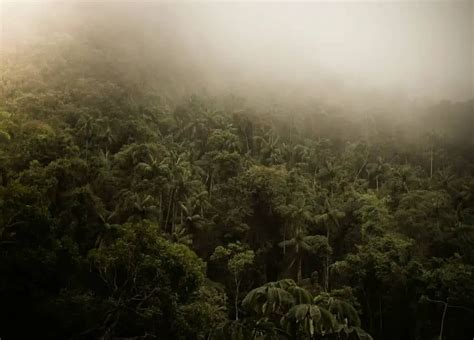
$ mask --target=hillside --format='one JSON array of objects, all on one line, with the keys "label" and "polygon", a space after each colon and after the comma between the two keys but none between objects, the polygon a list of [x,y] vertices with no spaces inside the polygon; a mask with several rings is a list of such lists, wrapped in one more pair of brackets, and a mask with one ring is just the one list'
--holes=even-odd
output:
[{"label": "hillside", "polygon": [[145,56],[142,65],[130,46],[112,48],[91,36],[53,35],[45,39],[2,51],[0,113],[0,331],[1,339],[303,339],[435,339],[471,339],[474,333],[474,176],[473,101],[414,104],[404,99],[382,99],[370,106],[354,105],[346,98],[340,103],[311,98],[280,101],[264,96],[256,98],[238,91],[223,93],[182,90],[180,78],[153,77],[152,71],[161,67]]}]

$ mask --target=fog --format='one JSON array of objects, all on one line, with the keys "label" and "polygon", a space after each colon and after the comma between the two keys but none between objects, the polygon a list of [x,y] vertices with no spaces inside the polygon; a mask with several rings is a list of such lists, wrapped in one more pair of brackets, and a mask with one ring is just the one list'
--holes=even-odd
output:
[{"label": "fog", "polygon": [[424,1],[367,2],[351,1],[347,2],[273,3],[139,2],[33,2],[2,2],[2,48],[36,37],[47,40],[51,34],[89,35],[114,46],[132,46],[138,59],[154,63],[157,74],[166,72],[182,79],[188,77],[201,88],[226,90],[245,89],[267,89],[282,94],[326,95],[335,98],[345,92],[394,93],[405,98],[417,98],[465,100],[473,97],[473,1],[447,1],[440,2]]}]

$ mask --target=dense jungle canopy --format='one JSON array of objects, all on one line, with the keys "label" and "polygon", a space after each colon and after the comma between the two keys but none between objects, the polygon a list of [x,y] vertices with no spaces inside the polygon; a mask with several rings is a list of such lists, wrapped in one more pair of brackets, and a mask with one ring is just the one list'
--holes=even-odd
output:
[{"label": "dense jungle canopy", "polygon": [[0,331],[1,339],[347,339],[472,339],[474,332],[474,115],[472,100],[415,101],[402,96],[348,88],[331,83],[331,96],[318,96],[287,89],[285,82],[276,82],[265,92],[256,92],[258,86],[222,90],[223,78],[208,88],[201,86],[202,75],[169,49],[156,57],[161,45],[145,45],[141,35],[125,26],[120,34],[85,16],[66,22],[52,21],[32,36],[12,42],[4,35],[0,68]]}]

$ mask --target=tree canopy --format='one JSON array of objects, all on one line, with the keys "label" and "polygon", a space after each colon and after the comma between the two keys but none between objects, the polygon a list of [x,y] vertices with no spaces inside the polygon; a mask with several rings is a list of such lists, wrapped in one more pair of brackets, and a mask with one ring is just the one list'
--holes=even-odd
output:
[{"label": "tree canopy", "polygon": [[408,117],[383,116],[371,110],[364,119],[348,107],[312,103],[260,105],[235,95],[195,95],[171,97],[141,71],[144,65],[126,66],[111,59],[110,50],[82,37],[64,36],[16,50],[2,51],[0,111],[0,336],[5,339],[47,338],[56,339],[309,339],[472,339],[474,332],[474,167],[472,135],[472,101],[431,105]]}]

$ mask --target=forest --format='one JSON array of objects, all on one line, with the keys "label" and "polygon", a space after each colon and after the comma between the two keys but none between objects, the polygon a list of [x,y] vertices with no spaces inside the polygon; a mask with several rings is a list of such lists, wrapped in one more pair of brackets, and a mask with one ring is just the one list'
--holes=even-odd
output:
[{"label": "forest", "polygon": [[[280,101],[239,92],[183,91],[184,78],[169,78],[164,69],[159,82],[153,74],[160,66],[134,44],[116,44],[109,34],[97,35],[93,24],[79,32],[45,33],[42,39],[32,39],[2,50],[0,75],[0,339],[209,339],[261,340],[372,339],[469,340],[474,336],[474,100],[440,100],[416,105],[397,98],[374,100],[372,106],[351,105],[347,97],[338,103],[310,98]],[[368,94],[359,94],[363,103]]]}]

